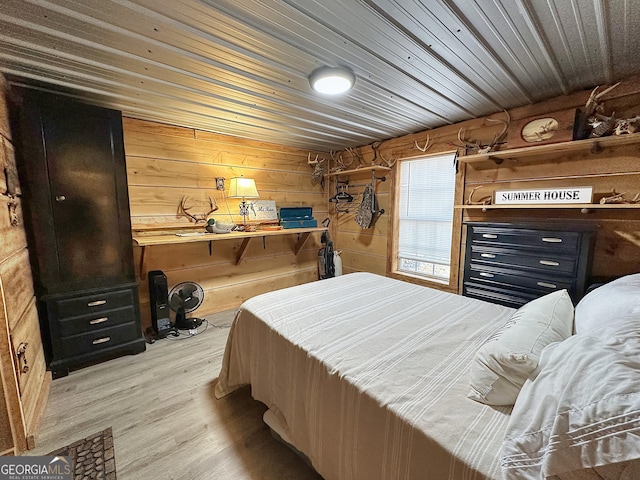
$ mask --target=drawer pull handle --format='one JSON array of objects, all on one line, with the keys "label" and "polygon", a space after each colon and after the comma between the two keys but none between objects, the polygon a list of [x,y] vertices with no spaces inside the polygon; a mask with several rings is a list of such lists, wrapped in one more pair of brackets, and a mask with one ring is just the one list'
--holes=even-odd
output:
[{"label": "drawer pull handle", "polygon": [[547,260],[540,260],[539,263],[543,265],[550,266],[558,266],[560,265],[559,262]]},{"label": "drawer pull handle", "polygon": [[553,289],[557,288],[557,285],[555,284],[544,282],[537,282],[537,285],[543,287],[549,288],[553,288]]},{"label": "drawer pull handle", "polygon": [[479,275],[485,277],[489,278],[493,278],[494,276],[495,275],[490,273],[484,272],[480,272]]},{"label": "drawer pull handle", "polygon": [[99,318],[93,319],[88,322],[92,325],[94,325],[106,322],[108,319],[108,317],[101,317]]},{"label": "drawer pull handle", "polygon": [[103,305],[107,303],[107,300],[96,300],[98,301],[93,301],[88,303],[87,305],[90,307],[98,306]]},{"label": "drawer pull handle", "polygon": [[496,255],[494,254],[483,253],[482,252],[481,257],[486,258],[496,258]]},{"label": "drawer pull handle", "polygon": [[552,243],[561,243],[564,241],[560,238],[552,237],[543,237],[542,240],[543,242]]},{"label": "drawer pull handle", "polygon": [[494,234],[483,234],[482,237],[485,238],[494,239],[498,238],[498,236]]},{"label": "drawer pull handle", "polygon": [[111,338],[107,336],[108,337],[104,337],[94,340],[93,340],[92,344],[95,345],[96,345],[108,342],[112,339]]}]

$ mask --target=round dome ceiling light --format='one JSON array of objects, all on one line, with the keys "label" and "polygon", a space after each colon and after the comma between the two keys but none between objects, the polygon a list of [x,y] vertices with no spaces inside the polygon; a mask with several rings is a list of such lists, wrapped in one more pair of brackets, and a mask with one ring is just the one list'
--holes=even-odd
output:
[{"label": "round dome ceiling light", "polygon": [[343,67],[320,67],[312,72],[309,77],[309,81],[312,89],[320,93],[332,95],[344,93],[352,88],[355,82],[355,76],[350,69]]}]

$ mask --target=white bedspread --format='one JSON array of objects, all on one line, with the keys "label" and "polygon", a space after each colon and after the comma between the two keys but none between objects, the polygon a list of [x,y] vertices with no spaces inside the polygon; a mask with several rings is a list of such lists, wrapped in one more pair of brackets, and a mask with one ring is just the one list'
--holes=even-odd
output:
[{"label": "white bedspread", "polygon": [[246,384],[250,384],[253,397],[267,405],[296,447],[309,457],[315,469],[327,480],[425,479],[448,480],[500,479],[499,453],[510,412],[509,408],[493,408],[468,399],[470,362],[479,346],[507,321],[513,309],[414,285],[367,273],[355,273],[257,296],[245,302],[239,311],[231,329],[215,395],[221,397]]},{"label": "white bedspread", "polygon": [[[567,479],[608,478],[640,479],[640,367],[640,335],[598,338],[580,334],[548,347],[541,358],[540,372],[534,380],[526,382],[517,400],[505,440],[502,463],[506,480],[539,480],[554,476]],[[594,472],[582,470],[593,466]]]}]

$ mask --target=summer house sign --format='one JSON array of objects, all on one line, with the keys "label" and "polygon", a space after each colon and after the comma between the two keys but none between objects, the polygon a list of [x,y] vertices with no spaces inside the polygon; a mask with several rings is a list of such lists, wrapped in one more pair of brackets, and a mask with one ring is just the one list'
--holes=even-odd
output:
[{"label": "summer house sign", "polygon": [[592,187],[563,187],[559,188],[515,190],[495,191],[494,196],[494,204],[587,204],[592,202]]}]

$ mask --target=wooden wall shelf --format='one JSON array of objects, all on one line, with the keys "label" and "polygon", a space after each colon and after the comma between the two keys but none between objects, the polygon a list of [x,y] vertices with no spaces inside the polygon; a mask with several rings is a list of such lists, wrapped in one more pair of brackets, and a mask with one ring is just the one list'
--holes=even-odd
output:
[{"label": "wooden wall shelf", "polygon": [[512,209],[575,209],[591,211],[591,210],[608,209],[640,209],[640,204],[556,204],[516,205],[510,204],[508,205],[455,205],[454,209],[480,210],[485,211],[489,210]]},{"label": "wooden wall shelf", "polygon": [[319,232],[328,230],[324,227],[300,228],[276,230],[267,230],[251,232],[231,232],[223,234],[208,233],[204,233],[196,235],[189,233],[184,236],[177,234],[147,235],[133,235],[133,240],[134,246],[138,246],[142,248],[141,253],[139,270],[141,277],[143,272],[144,264],[145,247],[150,246],[205,242],[209,242],[209,253],[211,256],[212,248],[212,242],[219,241],[242,239],[242,243],[236,254],[235,265],[239,264],[242,259],[250,241],[254,238],[259,237],[263,237],[289,235],[298,234],[298,240],[294,248],[294,254],[297,255],[308,238],[314,232]]},{"label": "wooden wall shelf", "polygon": [[528,147],[490,152],[486,154],[476,154],[457,157],[459,162],[470,163],[492,160],[499,164],[506,159],[532,158],[544,156],[555,156],[579,152],[596,153],[605,148],[622,146],[636,144],[640,143],[640,133],[629,134],[573,141],[560,143],[540,145],[533,145]]}]

